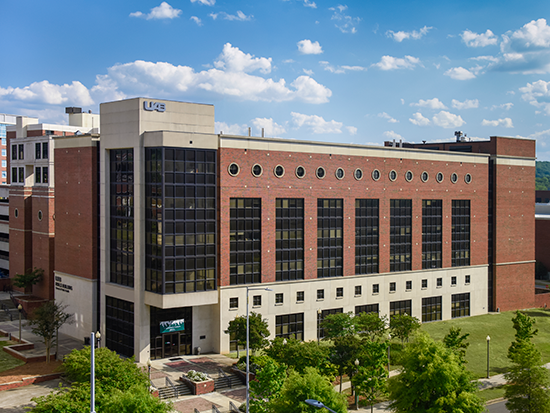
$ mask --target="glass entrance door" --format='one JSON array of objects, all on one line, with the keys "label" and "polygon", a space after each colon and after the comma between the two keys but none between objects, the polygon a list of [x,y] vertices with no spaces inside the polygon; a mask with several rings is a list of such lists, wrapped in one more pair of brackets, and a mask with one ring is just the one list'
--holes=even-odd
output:
[{"label": "glass entrance door", "polygon": [[179,355],[179,333],[168,333],[162,335],[163,341],[163,358],[167,358],[177,356]]}]

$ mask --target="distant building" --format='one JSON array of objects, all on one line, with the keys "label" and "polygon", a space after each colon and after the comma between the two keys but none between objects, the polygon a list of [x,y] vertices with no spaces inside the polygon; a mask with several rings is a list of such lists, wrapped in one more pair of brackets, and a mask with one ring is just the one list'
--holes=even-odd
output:
[{"label": "distant building", "polygon": [[8,174],[7,163],[8,159],[7,152],[7,137],[6,133],[7,127],[12,126],[16,124],[16,115],[0,114],[0,184],[4,185],[8,184]]}]

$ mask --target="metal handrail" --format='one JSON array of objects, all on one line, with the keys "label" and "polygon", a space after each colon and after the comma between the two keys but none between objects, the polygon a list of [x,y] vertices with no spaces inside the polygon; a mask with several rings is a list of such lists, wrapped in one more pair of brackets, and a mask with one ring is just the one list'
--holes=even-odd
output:
[{"label": "metal handrail", "polygon": [[219,366],[218,369],[219,371],[223,377],[227,382],[230,388],[232,388],[231,380]]},{"label": "metal handrail", "polygon": [[213,404],[212,405],[212,413],[221,413],[217,407]]},{"label": "metal handrail", "polygon": [[194,408],[194,413],[201,413],[197,410],[199,409]]},{"label": "metal handrail", "polygon": [[240,413],[240,411],[235,405],[232,401],[229,402],[230,412],[235,413]]},{"label": "metal handrail", "polygon": [[179,397],[179,393],[177,388],[174,384],[170,379],[170,378],[166,376],[165,379],[165,381],[169,387],[170,385],[174,391],[177,399]]}]

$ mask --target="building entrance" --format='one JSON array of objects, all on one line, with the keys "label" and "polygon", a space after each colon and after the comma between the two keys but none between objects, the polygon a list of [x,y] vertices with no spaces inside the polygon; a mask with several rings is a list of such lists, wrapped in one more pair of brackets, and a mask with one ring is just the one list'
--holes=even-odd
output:
[{"label": "building entrance", "polygon": [[151,331],[150,340],[150,355],[151,359],[168,358],[192,354],[192,307],[164,310],[151,307],[150,318],[150,327]]}]

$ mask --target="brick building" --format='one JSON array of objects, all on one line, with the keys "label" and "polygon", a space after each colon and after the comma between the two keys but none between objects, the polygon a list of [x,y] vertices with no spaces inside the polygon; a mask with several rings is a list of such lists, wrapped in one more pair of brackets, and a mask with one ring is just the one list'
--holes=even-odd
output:
[{"label": "brick building", "polygon": [[268,319],[271,335],[311,340],[323,335],[318,324],[326,315],[337,312],[377,311],[384,316],[407,312],[425,322],[534,306],[534,207],[535,141],[497,137],[484,141],[427,145],[369,146],[214,134],[214,106],[138,98],[101,104],[101,137],[93,134],[55,137],[55,274],[67,291],[56,289],[55,297],[62,297],[88,321],[71,332],[79,338],[89,335],[90,315],[99,309],[99,326],[108,347],[141,360],[189,354],[198,346],[204,351],[229,352],[236,344],[223,332],[236,315],[245,315],[248,289],[250,309]]}]

